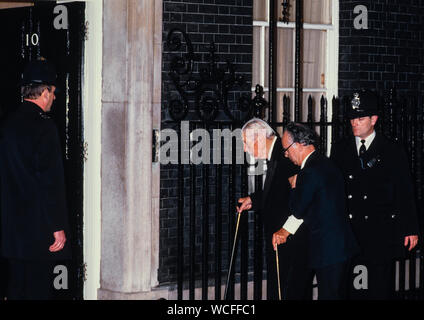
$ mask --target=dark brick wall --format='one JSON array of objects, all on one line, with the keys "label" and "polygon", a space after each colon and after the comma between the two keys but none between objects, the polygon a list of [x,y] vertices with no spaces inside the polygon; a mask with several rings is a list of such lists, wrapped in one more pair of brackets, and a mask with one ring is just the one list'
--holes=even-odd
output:
[{"label": "dark brick wall", "polygon": [[[162,128],[177,128],[179,124],[173,123],[169,115],[169,102],[173,99],[180,97],[168,74],[172,58],[177,54],[184,58],[186,53],[184,45],[180,53],[171,51],[166,42],[169,31],[176,27],[186,32],[191,40],[195,54],[194,69],[194,77],[198,76],[198,71],[207,65],[209,53],[208,49],[211,42],[215,43],[217,60],[220,67],[224,67],[227,60],[234,64],[237,74],[243,76],[246,82],[243,86],[235,87],[228,96],[229,105],[236,117],[241,116],[237,110],[237,103],[240,96],[246,94],[250,95],[252,62],[252,26],[253,0],[205,0],[175,1],[163,0],[163,55],[162,78]],[[159,279],[160,283],[172,282],[176,280],[177,262],[177,216],[178,194],[178,169],[176,165],[161,165],[160,206],[160,234]],[[195,234],[196,262],[195,270],[198,278],[201,271],[201,257],[202,218],[203,191],[202,184],[204,179],[201,165],[196,167],[196,230]],[[227,265],[228,247],[227,237],[228,231],[229,198],[228,181],[229,166],[223,166],[223,198],[221,202],[223,222],[222,226],[223,232],[222,255],[223,269]],[[189,217],[190,171],[188,166],[184,166],[184,264],[186,281],[189,267],[188,247]],[[209,272],[214,270],[214,237],[215,187],[214,183],[215,171],[211,165],[208,180],[210,195],[209,208],[210,212],[209,221],[209,234],[211,239],[209,249]],[[186,119],[197,119],[194,110],[194,98],[189,98],[190,111]],[[240,181],[236,181],[236,197],[241,196]],[[221,110],[218,115],[218,119],[224,119],[225,116]],[[242,175],[239,166],[237,172],[237,179]]]},{"label": "dark brick wall", "polygon": [[[250,87],[252,63],[252,26],[253,0],[204,0],[172,1],[164,0],[163,23],[163,64],[162,75],[163,79],[162,96],[163,105],[162,112],[162,121],[170,120],[167,108],[170,99],[178,95],[168,75],[171,60],[176,54],[169,49],[166,43],[168,32],[174,28],[179,28],[188,34],[192,43],[195,55],[194,74],[196,75],[200,69],[207,66],[210,42],[214,42],[216,49],[216,56],[219,67],[224,67],[227,60],[234,64],[239,75],[243,75],[247,83],[243,90],[231,92],[228,98],[232,108],[236,109],[235,105],[241,92],[250,92]],[[184,58],[186,51],[182,51],[180,56]],[[224,118],[221,111],[217,119]],[[184,46],[182,50],[187,50]]]},{"label": "dark brick wall", "polygon": [[[340,0],[340,17],[339,68],[339,95],[350,94],[354,89],[362,87],[384,92],[394,86],[399,94],[416,93],[424,90],[423,76],[424,68],[424,27],[424,3],[420,0],[364,0],[360,1]],[[353,13],[356,5],[365,5],[368,10],[368,29],[356,30],[353,24],[354,19],[358,14]]]}]

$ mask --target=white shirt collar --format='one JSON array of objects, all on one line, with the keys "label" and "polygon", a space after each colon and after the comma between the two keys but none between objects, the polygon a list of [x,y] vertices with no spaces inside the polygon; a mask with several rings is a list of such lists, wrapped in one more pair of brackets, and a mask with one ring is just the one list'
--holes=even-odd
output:
[{"label": "white shirt collar", "polygon": [[314,150],[308,154],[304,159],[302,162],[301,167],[301,169],[303,169],[307,160],[314,151],[315,153],[315,150]]},{"label": "white shirt collar", "polygon": [[[364,145],[365,143],[366,150],[368,150],[370,146],[376,135],[375,129],[369,136],[364,139],[365,141]],[[362,139],[359,137],[355,136],[355,140],[358,154],[359,156],[359,150],[362,144],[361,141]]]},{"label": "white shirt collar", "polygon": [[276,135],[275,137],[274,135],[274,139],[272,143],[269,151],[268,154],[267,160],[270,161],[272,153],[275,143],[277,139]]}]

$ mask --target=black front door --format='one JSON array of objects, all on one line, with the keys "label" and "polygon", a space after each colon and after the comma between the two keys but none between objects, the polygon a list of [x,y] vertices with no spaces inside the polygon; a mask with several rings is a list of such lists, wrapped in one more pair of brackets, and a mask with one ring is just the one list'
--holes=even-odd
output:
[{"label": "black front door", "polygon": [[[63,268],[57,270],[61,289],[56,291],[58,299],[82,299],[84,275],[83,250],[83,174],[81,92],[82,58],[85,33],[84,22],[85,3],[69,3],[58,5],[53,1],[37,3],[32,7],[0,10],[0,118],[6,117],[22,101],[18,85],[23,69],[27,62],[36,59],[44,58],[53,63],[57,69],[59,84],[55,102],[52,108],[52,115],[58,127],[62,145],[67,193],[68,209],[71,226],[71,233],[68,237],[69,243],[72,247],[73,256],[72,261],[60,262],[67,268],[67,287],[65,282],[66,278]],[[8,277],[4,277],[0,283],[3,293]],[[6,267],[3,261],[2,269]]]}]

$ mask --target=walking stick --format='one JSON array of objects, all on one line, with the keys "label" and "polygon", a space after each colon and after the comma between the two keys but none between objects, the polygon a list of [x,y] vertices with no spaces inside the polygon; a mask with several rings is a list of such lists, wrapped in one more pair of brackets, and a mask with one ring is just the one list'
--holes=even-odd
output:
[{"label": "walking stick", "polygon": [[283,300],[281,298],[281,294],[280,277],[279,263],[278,248],[278,244],[276,247],[275,253],[276,251],[276,262],[277,274],[278,284],[278,288],[279,300]]},{"label": "walking stick", "polygon": [[241,213],[240,211],[238,214],[236,228],[233,245],[231,257],[230,262],[227,279],[224,296],[224,300],[226,300],[227,296],[228,288],[230,277],[232,271],[233,261],[235,250],[237,239],[239,224]]}]

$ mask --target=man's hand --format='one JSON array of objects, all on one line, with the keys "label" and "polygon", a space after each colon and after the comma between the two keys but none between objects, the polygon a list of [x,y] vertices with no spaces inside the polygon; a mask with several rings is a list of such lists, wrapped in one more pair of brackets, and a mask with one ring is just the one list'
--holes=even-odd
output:
[{"label": "man's hand", "polygon": [[236,206],[238,214],[239,213],[245,210],[250,210],[252,207],[252,201],[250,197],[243,197],[245,198],[240,198],[238,201],[238,203],[241,203],[241,205],[237,207]]},{"label": "man's hand", "polygon": [[404,240],[404,245],[405,247],[408,246],[408,242],[410,245],[408,250],[410,251],[417,245],[418,241],[418,235],[413,235],[409,236],[406,236]]},{"label": "man's hand", "polygon": [[272,243],[275,251],[277,247],[277,245],[287,242],[287,238],[290,234],[286,229],[282,228],[281,229],[274,233],[272,239]]},{"label": "man's hand", "polygon": [[288,178],[290,184],[292,189],[296,188],[296,186],[297,174],[293,176]]},{"label": "man's hand", "polygon": [[49,251],[52,252],[56,252],[62,250],[65,244],[66,240],[66,238],[64,230],[59,230],[61,231],[54,232],[53,235],[55,239],[55,242],[49,247]]}]

